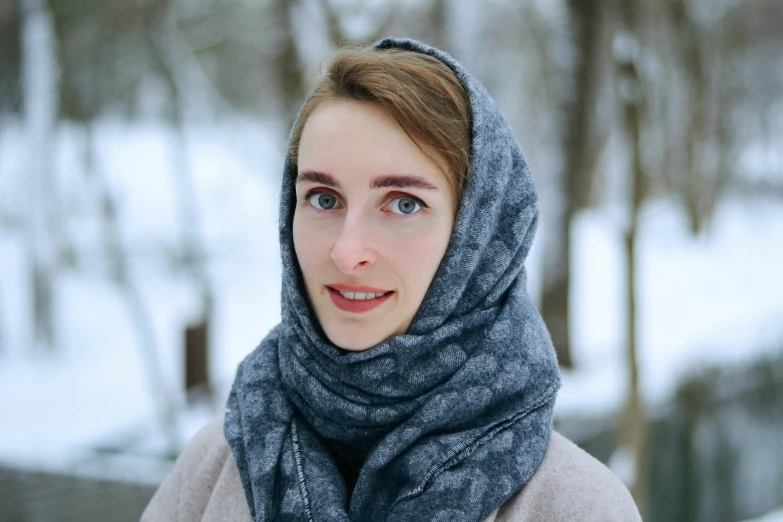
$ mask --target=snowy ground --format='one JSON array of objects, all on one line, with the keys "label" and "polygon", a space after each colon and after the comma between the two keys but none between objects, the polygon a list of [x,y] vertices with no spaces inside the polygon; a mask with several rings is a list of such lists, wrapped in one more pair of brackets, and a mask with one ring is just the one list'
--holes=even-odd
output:
[{"label": "snowy ground", "polygon": [[760,517],[743,521],[744,522],[783,522],[783,506],[779,509]]},{"label": "snowy ground", "polygon": [[[46,468],[55,465],[75,467],[96,446],[122,449],[141,456],[161,452],[162,439],[156,428],[156,401],[123,294],[107,280],[93,183],[83,176],[76,130],[62,130],[56,156],[58,182],[68,216],[62,224],[76,245],[82,268],[58,277],[56,291],[59,344],[54,357],[30,349],[26,259],[20,230],[0,230],[0,461]],[[711,231],[696,239],[688,235],[682,213],[668,201],[656,201],[646,207],[642,224],[640,290],[640,343],[643,391],[650,402],[664,402],[681,376],[709,364],[731,364],[783,346],[783,204],[770,201],[731,201],[721,206]],[[207,247],[211,257],[209,272],[215,294],[211,368],[218,392],[217,407],[183,411],[179,420],[180,442],[184,442],[209,418],[218,413],[238,363],[279,319],[280,271],[277,241],[278,180],[282,155],[279,139],[261,127],[197,130],[188,134],[189,153]],[[181,404],[181,339],[184,325],[195,316],[194,294],[188,277],[172,269],[164,253],[175,248],[179,237],[176,193],[168,173],[173,160],[170,136],[156,126],[126,127],[107,124],[97,129],[98,165],[118,198],[122,232],[132,254],[133,278],[151,315],[168,392]],[[564,375],[564,385],[557,403],[557,414],[617,411],[624,397],[622,227],[608,210],[587,212],[576,222],[573,300],[574,355],[578,370]],[[20,135],[13,127],[0,128],[0,206],[18,210],[23,183]],[[537,288],[539,260],[535,250],[530,265],[531,288]]]},{"label": "snowy ground", "polygon": [[[668,398],[682,376],[710,365],[735,363],[752,359],[767,350],[783,350],[783,203],[771,201],[727,201],[719,209],[710,232],[696,238],[688,234],[684,217],[672,203],[658,200],[645,206],[641,229],[639,288],[639,339],[641,382],[648,401],[658,405]],[[573,301],[573,349],[577,371],[564,374],[564,386],[558,399],[557,412],[576,413],[587,411],[616,411],[624,397],[625,300],[622,228],[607,211],[594,211],[581,216],[576,222]]]},{"label": "snowy ground", "polygon": [[[157,403],[123,292],[109,281],[99,222],[95,183],[86,180],[80,160],[80,134],[74,129],[63,129],[56,152],[57,179],[70,214],[64,228],[77,250],[80,269],[59,276],[56,288],[58,344],[54,357],[31,349],[29,302],[24,244],[20,230],[0,230],[0,420],[0,461],[25,462],[45,467],[96,446],[122,445],[143,453],[160,453],[163,442],[153,428]],[[268,166],[281,162],[279,141],[270,138],[270,131],[256,127],[237,139],[238,132],[218,128],[188,134],[194,180],[210,261],[209,273],[215,294],[211,368],[220,396],[225,394],[237,364],[279,320],[280,273],[277,239],[278,174]],[[176,249],[180,231],[173,181],[167,172],[175,159],[169,136],[157,126],[132,128],[109,125],[96,129],[97,165],[117,198],[123,238],[132,256],[132,277],[151,318],[168,391],[181,404],[183,326],[198,314],[193,287],[187,276],[172,267],[167,255]],[[20,134],[8,127],[0,135],[0,202],[12,209],[23,204],[21,146]],[[183,443],[216,412],[199,409],[182,413],[180,437]],[[260,143],[254,149],[247,147],[248,140]]]}]

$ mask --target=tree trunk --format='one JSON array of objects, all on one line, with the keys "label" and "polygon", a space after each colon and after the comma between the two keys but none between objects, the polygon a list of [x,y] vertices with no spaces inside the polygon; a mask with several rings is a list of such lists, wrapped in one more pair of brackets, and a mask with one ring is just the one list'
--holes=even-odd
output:
[{"label": "tree trunk", "polygon": [[[4,316],[3,303],[1,297],[0,299],[0,356],[1,358],[5,351],[5,331]],[[2,281],[0,281],[0,296],[2,296],[3,292]]]},{"label": "tree trunk", "polygon": [[622,32],[615,37],[624,40],[616,57],[617,62],[619,95],[622,105],[624,125],[631,161],[629,176],[629,223],[625,233],[627,329],[627,343],[626,358],[628,381],[626,407],[619,437],[620,445],[629,449],[634,461],[634,473],[631,492],[642,516],[645,516],[649,469],[648,456],[648,428],[643,399],[641,392],[638,353],[637,279],[638,267],[638,244],[639,218],[648,189],[648,184],[642,157],[642,121],[645,102],[644,84],[637,68],[640,54],[639,21],[641,13],[639,4],[634,0],[624,0],[620,8]]},{"label": "tree trunk", "polygon": [[305,97],[305,86],[296,38],[296,31],[293,25],[292,0],[273,0],[271,7],[273,11],[273,16],[277,21],[278,34],[280,40],[276,47],[278,51],[273,60],[278,87],[277,95],[281,105],[281,115],[283,119],[284,129],[287,135],[293,124]]},{"label": "tree trunk", "polygon": [[602,80],[602,67],[608,56],[604,35],[606,20],[600,0],[571,0],[568,4],[577,37],[574,45],[578,51],[577,62],[573,68],[572,84],[573,98],[565,104],[567,126],[563,132],[565,159],[561,182],[562,199],[553,222],[551,238],[547,246],[544,280],[541,305],[542,314],[552,337],[560,365],[569,369],[573,364],[570,337],[570,315],[569,310],[571,278],[570,266],[571,256],[572,222],[578,211],[590,204],[595,169],[606,133],[601,130],[596,110],[601,92]]},{"label": "tree trunk", "polygon": [[208,351],[209,323],[203,320],[187,326],[185,332],[184,347],[185,387],[187,402],[192,403],[198,403],[209,399],[212,395],[212,390],[210,376]]},{"label": "tree trunk", "polygon": [[632,194],[630,223],[625,235],[626,276],[627,342],[628,394],[622,439],[631,449],[635,464],[634,482],[631,487],[631,492],[642,514],[645,507],[648,471],[647,454],[648,444],[645,411],[640,389],[638,350],[638,298],[637,291],[639,218],[643,202],[645,177],[640,158],[641,146],[639,108],[634,104],[625,104],[625,116],[632,148],[633,164],[631,175],[631,190]]},{"label": "tree trunk", "polygon": [[[737,153],[736,129],[742,127],[732,120],[731,111],[723,108],[737,106],[740,101],[736,92],[732,92],[731,81],[723,82],[721,77],[731,73],[724,68],[729,53],[725,43],[713,27],[705,29],[689,11],[689,3],[684,0],[670,0],[667,19],[673,27],[674,43],[686,89],[689,112],[684,136],[685,164],[674,177],[675,189],[683,204],[693,234],[699,234],[708,224],[723,193],[731,180],[733,173],[731,167]],[[745,36],[741,24],[733,32],[732,36],[735,53],[744,47]],[[709,162],[710,150],[717,151],[718,162]]]},{"label": "tree trunk", "polygon": [[[202,234],[201,215],[198,208],[197,195],[194,188],[185,132],[185,108],[183,98],[187,85],[182,72],[177,69],[177,60],[183,58],[177,56],[171,48],[170,41],[165,37],[176,31],[177,20],[168,2],[146,12],[145,23],[145,36],[156,67],[169,91],[171,117],[174,127],[174,145],[171,149],[173,162],[172,172],[180,218],[181,246],[183,264],[190,273],[201,300],[201,312],[196,322],[203,325],[205,334],[210,332],[213,302],[211,287],[206,265],[206,250]],[[204,360],[209,361],[209,337],[204,337]],[[208,384],[204,389],[210,389]]]},{"label": "tree trunk", "polygon": [[28,250],[32,304],[33,344],[53,350],[55,345],[54,298],[53,279],[56,267],[56,254],[51,230],[52,178],[51,151],[58,112],[57,59],[56,42],[53,18],[46,0],[22,0],[22,61],[23,111],[27,141],[28,181]]},{"label": "tree trunk", "polygon": [[428,15],[428,24],[430,28],[431,37],[428,42],[432,46],[445,50],[449,48],[448,42],[447,17],[447,0],[432,0]]},{"label": "tree trunk", "polygon": [[104,246],[108,260],[112,279],[122,293],[136,335],[142,362],[150,385],[150,389],[158,406],[158,414],[162,430],[167,442],[167,453],[175,457],[179,454],[180,447],[175,406],[168,390],[160,363],[158,349],[151,318],[138,291],[129,276],[127,257],[116,212],[116,206],[107,182],[97,169],[95,160],[93,133],[91,123],[86,122],[84,128],[84,159],[86,176],[94,178],[100,187],[99,195]]}]

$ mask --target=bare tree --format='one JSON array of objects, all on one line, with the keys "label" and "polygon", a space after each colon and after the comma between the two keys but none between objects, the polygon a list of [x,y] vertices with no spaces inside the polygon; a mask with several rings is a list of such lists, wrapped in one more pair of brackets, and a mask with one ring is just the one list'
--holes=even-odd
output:
[{"label": "bare tree", "polygon": [[766,0],[737,3],[722,12],[710,3],[700,0],[669,0],[661,5],[664,15],[661,20],[669,29],[656,45],[667,66],[665,72],[668,82],[657,87],[657,116],[661,121],[660,132],[668,154],[659,167],[670,191],[679,198],[694,234],[701,232],[708,223],[723,195],[736,177],[738,155],[743,147],[761,138],[770,103],[780,95],[781,79],[767,72],[778,70],[780,53],[769,49],[783,46],[783,38],[778,28],[783,15],[780,4]]},{"label": "bare tree", "polygon": [[721,81],[720,75],[724,59],[721,55],[725,50],[721,47],[720,36],[710,24],[699,23],[694,19],[692,8],[697,2],[686,0],[671,0],[667,5],[668,23],[671,27],[673,54],[670,65],[678,74],[685,86],[684,97],[686,118],[684,122],[677,118],[678,126],[684,130],[684,135],[675,129],[667,128],[667,135],[680,142],[671,144],[670,149],[681,149],[681,162],[673,161],[664,165],[663,171],[671,189],[680,199],[688,217],[692,233],[699,233],[713,212],[721,195],[729,183],[732,170],[729,166],[737,152],[736,141],[732,140],[730,119],[735,100],[726,87],[731,83]]},{"label": "bare tree", "polygon": [[639,0],[623,0],[619,7],[620,28],[615,37],[614,46],[617,71],[617,85],[630,161],[628,180],[629,203],[628,208],[628,223],[625,234],[626,292],[627,324],[626,332],[627,340],[626,360],[628,369],[628,397],[619,439],[621,444],[629,449],[634,463],[634,475],[631,491],[642,515],[645,513],[648,469],[648,430],[644,403],[641,395],[638,347],[637,283],[639,222],[641,210],[648,191],[648,178],[643,160],[642,139],[645,123],[646,87],[640,72],[640,63],[643,53],[640,35],[643,15],[643,3]]},{"label": "bare tree", "polygon": [[95,159],[93,131],[91,121],[84,124],[84,161],[86,174],[97,182],[99,189],[100,206],[103,229],[104,245],[109,262],[112,279],[122,293],[137,336],[137,343],[148,380],[157,405],[160,424],[167,444],[167,453],[172,456],[178,455],[180,448],[175,405],[168,388],[159,360],[159,352],[151,318],[142,298],[129,274],[128,257],[124,244],[117,214],[115,201],[105,176],[97,167]]},{"label": "bare tree", "polygon": [[[186,346],[187,354],[198,354],[200,360],[195,364],[202,369],[205,376],[209,363],[209,339],[210,325],[213,312],[213,297],[212,288],[206,265],[207,256],[202,233],[201,217],[197,203],[197,197],[193,183],[186,138],[185,119],[186,104],[183,98],[189,92],[187,79],[195,72],[200,73],[201,69],[196,64],[185,70],[186,64],[196,61],[189,49],[181,40],[178,28],[175,6],[170,0],[145,8],[144,25],[145,40],[157,71],[163,79],[170,99],[171,119],[174,125],[175,145],[172,149],[173,166],[171,172],[176,190],[180,221],[182,263],[190,272],[201,299],[201,314],[194,327],[203,334],[197,338],[203,346],[196,350],[191,350],[191,346]],[[206,397],[210,396],[211,386],[209,382],[203,382],[201,390]],[[204,84],[211,88],[209,81],[205,79]]]},{"label": "bare tree", "polygon": [[542,314],[552,337],[560,365],[569,368],[573,366],[570,338],[570,326],[569,300],[571,281],[571,256],[572,222],[577,213],[593,202],[593,190],[597,164],[609,134],[607,122],[601,120],[598,109],[603,90],[609,59],[609,18],[604,7],[605,3],[599,0],[570,0],[568,4],[571,19],[576,35],[574,45],[576,61],[572,68],[571,85],[572,96],[564,102],[566,123],[563,135],[565,159],[563,171],[560,177],[562,198],[552,226],[552,236],[548,245],[541,305]]},{"label": "bare tree", "polygon": [[57,59],[56,42],[53,18],[46,0],[22,0],[22,60],[23,110],[27,142],[28,188],[28,219],[27,246],[29,261],[33,317],[33,339],[35,344],[53,350],[55,342],[54,293],[53,283],[56,267],[56,254],[52,240],[51,215],[53,192],[51,155],[49,151],[53,143],[58,112]]},{"label": "bare tree", "polygon": [[431,0],[428,16],[428,24],[430,28],[430,37],[428,42],[435,47],[442,49],[448,49],[448,32],[447,28],[448,24],[447,16],[449,7],[447,0]]},{"label": "bare tree", "polygon": [[[376,21],[367,32],[359,35],[349,34],[344,30],[342,20],[343,14],[335,8],[331,0],[320,0],[320,4],[325,16],[329,36],[332,43],[335,48],[345,44],[354,43],[370,43],[380,38],[388,29],[397,11],[399,2],[395,1],[388,2],[373,15]],[[431,16],[438,17],[439,15],[445,17],[445,0],[434,0]],[[361,2],[352,7],[356,10],[362,10],[366,14],[366,7]]]},{"label": "bare tree", "polygon": [[284,128],[286,133],[291,128],[305,96],[305,84],[293,18],[293,7],[296,2],[289,0],[273,0],[271,4],[272,16],[277,22],[277,42],[275,47],[277,51],[273,58],[273,64],[274,72],[277,83],[277,95],[281,103],[281,114],[284,120]]},{"label": "bare tree", "polygon": [[[2,356],[5,350],[5,338],[4,315],[3,303],[0,299],[0,356]],[[3,294],[3,287],[0,283],[0,296],[4,295]]]},{"label": "bare tree", "polygon": [[19,81],[21,64],[20,34],[21,26],[21,2],[10,2],[0,2],[0,63],[3,67],[0,67],[0,114],[16,114],[20,113],[21,91],[21,82]]}]

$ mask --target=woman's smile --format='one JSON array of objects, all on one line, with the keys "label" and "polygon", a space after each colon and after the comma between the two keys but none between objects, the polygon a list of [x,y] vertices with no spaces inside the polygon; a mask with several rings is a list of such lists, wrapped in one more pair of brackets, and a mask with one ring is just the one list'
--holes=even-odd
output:
[{"label": "woman's smile", "polygon": [[326,286],[331,300],[336,307],[343,311],[351,313],[363,313],[375,309],[391,297],[394,291],[375,287],[363,286],[355,286],[340,284],[331,284]]},{"label": "woman's smile", "polygon": [[353,292],[341,292],[332,288],[327,287],[331,299],[335,306],[343,311],[354,313],[364,313],[374,309],[380,306],[391,298],[394,292],[389,292],[377,294],[373,293]]}]

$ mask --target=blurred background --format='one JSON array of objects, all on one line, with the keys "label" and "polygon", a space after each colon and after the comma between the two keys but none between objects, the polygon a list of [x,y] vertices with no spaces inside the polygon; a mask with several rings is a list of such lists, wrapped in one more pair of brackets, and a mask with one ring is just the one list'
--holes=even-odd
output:
[{"label": "blurred background", "polygon": [[326,55],[343,42],[369,43],[383,36],[409,36],[447,50],[483,82],[508,117],[526,153],[541,195],[542,221],[528,264],[529,288],[552,333],[565,379],[556,407],[556,427],[610,467],[630,487],[646,521],[782,521],[783,512],[783,1],[765,0],[0,0],[0,521],[135,520],[187,441],[207,421],[221,413],[237,365],[279,320],[280,264],[277,235],[278,197],[287,132]]}]

